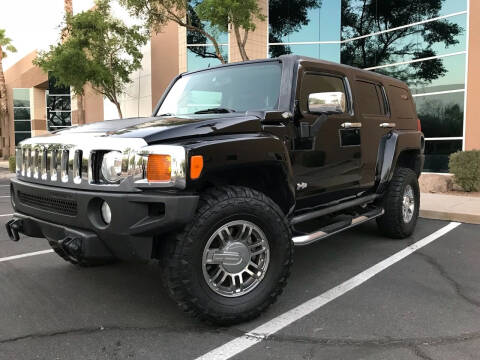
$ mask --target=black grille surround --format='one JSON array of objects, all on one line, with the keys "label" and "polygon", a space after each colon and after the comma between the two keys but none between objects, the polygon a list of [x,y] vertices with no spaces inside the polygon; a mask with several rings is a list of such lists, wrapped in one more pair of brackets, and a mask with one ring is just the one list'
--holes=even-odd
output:
[{"label": "black grille surround", "polygon": [[72,216],[77,216],[77,202],[74,200],[62,198],[51,196],[44,196],[29,194],[19,191],[17,192],[19,201],[23,204],[37,209],[44,210],[52,212],[63,215]]}]

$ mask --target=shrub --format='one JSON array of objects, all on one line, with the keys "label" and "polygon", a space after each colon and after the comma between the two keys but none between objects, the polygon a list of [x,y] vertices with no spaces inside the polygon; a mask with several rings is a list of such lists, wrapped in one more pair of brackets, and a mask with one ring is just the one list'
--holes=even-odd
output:
[{"label": "shrub", "polygon": [[14,173],[16,170],[16,160],[15,156],[10,156],[9,159],[9,168],[10,172]]},{"label": "shrub", "polygon": [[480,191],[480,150],[473,150],[471,151],[459,151],[450,155],[449,166],[449,171],[454,174],[455,181],[465,192]]}]

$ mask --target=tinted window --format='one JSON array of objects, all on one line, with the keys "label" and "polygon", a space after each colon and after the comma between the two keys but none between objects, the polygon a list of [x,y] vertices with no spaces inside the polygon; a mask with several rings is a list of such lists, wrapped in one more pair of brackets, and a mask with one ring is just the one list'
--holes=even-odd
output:
[{"label": "tinted window", "polygon": [[361,81],[357,81],[357,91],[356,95],[359,111],[361,115],[377,115],[375,116],[385,115],[385,109],[382,91],[381,87],[372,83]]},{"label": "tinted window", "polygon": [[425,162],[423,171],[428,172],[448,172],[449,155],[457,151],[462,151],[462,140],[439,140],[437,141],[426,141],[425,146]]},{"label": "tinted window", "polygon": [[[331,76],[314,74],[307,74],[303,77],[300,98],[300,109],[305,112],[308,111],[308,98],[310,94],[317,93],[343,93],[344,100],[346,98],[346,94],[343,79],[335,76]],[[347,103],[346,105],[345,101],[343,104],[339,104],[340,108],[345,112]]]},{"label": "tinted window", "polygon": [[442,94],[436,95],[415,97],[414,100],[416,104],[417,113],[422,125],[422,130],[426,138],[447,137],[463,137],[464,101],[464,92],[458,92],[456,93]]}]

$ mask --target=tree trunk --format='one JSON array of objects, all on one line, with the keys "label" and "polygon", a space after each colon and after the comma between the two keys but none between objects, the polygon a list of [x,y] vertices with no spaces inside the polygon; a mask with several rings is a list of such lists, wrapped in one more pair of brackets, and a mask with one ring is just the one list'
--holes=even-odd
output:
[{"label": "tree trunk", "polygon": [[6,81],[4,76],[3,67],[2,60],[3,62],[3,51],[0,46],[0,100],[1,134],[4,139],[4,143],[2,140],[2,155],[5,160],[10,154],[10,131],[8,111],[7,91],[6,86]]},{"label": "tree trunk", "polygon": [[243,61],[248,61],[249,59],[245,49],[246,41],[245,41],[248,34],[246,30],[244,35],[245,37],[246,38],[242,39],[239,26],[233,25],[236,40],[239,51]]},{"label": "tree trunk", "polygon": [[[64,0],[64,10],[66,15],[73,15],[73,0]],[[69,35],[69,31],[68,27],[65,27],[62,31],[61,38],[63,43],[66,39]]]},{"label": "tree trunk", "polygon": [[82,125],[86,123],[85,120],[84,102],[84,98],[83,95],[76,95],[77,107],[78,125]]},{"label": "tree trunk", "polygon": [[120,119],[123,119],[123,116],[120,104],[118,101],[113,101],[113,102],[115,105],[117,109],[118,114]]}]

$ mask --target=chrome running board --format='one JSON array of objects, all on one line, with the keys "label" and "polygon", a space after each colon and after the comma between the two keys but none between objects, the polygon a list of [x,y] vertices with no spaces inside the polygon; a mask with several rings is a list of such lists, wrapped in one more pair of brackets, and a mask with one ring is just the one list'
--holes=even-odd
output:
[{"label": "chrome running board", "polygon": [[322,240],[330,236],[351,228],[378,217],[384,214],[384,208],[377,208],[354,218],[348,221],[343,220],[336,223],[331,224],[320,229],[312,233],[303,235],[295,236],[292,240],[295,246],[299,246],[308,245],[312,243],[317,241]]}]

